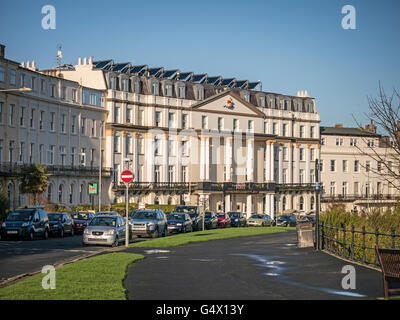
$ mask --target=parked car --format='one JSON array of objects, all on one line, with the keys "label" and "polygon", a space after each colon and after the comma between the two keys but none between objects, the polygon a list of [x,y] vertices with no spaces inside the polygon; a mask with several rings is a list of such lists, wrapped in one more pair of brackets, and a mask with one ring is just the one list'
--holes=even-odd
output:
[{"label": "parked car", "polygon": [[6,219],[2,224],[3,236],[5,239],[14,238],[25,238],[31,240],[37,237],[41,237],[47,241],[49,234],[49,220],[47,215],[47,211],[43,210],[44,207],[36,206],[29,206],[22,209],[18,209],[13,211],[9,213]]},{"label": "parked car", "polygon": [[119,215],[117,212],[113,211],[99,211],[101,212],[97,212],[96,215],[96,216],[101,215]]},{"label": "parked car", "polygon": [[65,234],[66,233],[72,236],[74,235],[74,225],[73,221],[69,216],[67,213],[48,213],[49,222],[50,228],[50,235],[56,235],[62,238]]},{"label": "parked car", "polygon": [[251,215],[247,222],[247,225],[250,227],[262,227],[271,226],[273,225],[273,221],[271,217],[269,215],[263,214],[255,214]]},{"label": "parked car", "polygon": [[196,206],[176,206],[174,210],[174,212],[179,213],[185,213],[189,214],[192,220],[194,230],[198,231],[203,229],[203,216],[201,212],[200,207]]},{"label": "parked car", "polygon": [[312,227],[316,226],[316,217],[314,216],[305,216],[296,221],[299,222],[308,222],[312,223]]},{"label": "parked car", "polygon": [[219,228],[223,228],[230,227],[231,225],[231,220],[228,214],[226,213],[217,213],[218,222],[218,226]]},{"label": "parked car", "polygon": [[83,233],[84,230],[90,222],[95,216],[93,213],[89,212],[79,212],[77,213],[73,213],[71,216],[73,220],[74,226],[74,232],[77,233]]},{"label": "parked car", "polygon": [[205,229],[216,229],[218,226],[218,219],[215,213],[213,212],[208,211],[206,212],[205,213],[205,220],[204,225],[205,223]]},{"label": "parked car", "polygon": [[144,236],[150,236],[157,239],[160,235],[164,236],[168,235],[167,220],[165,215],[163,211],[159,209],[144,209],[142,210],[137,210],[133,211],[130,215],[130,219],[132,224],[132,228],[133,234],[139,237]]},{"label": "parked car", "polygon": [[243,213],[239,212],[228,212],[228,214],[231,219],[231,226],[234,227],[245,227],[247,224],[247,218]]},{"label": "parked car", "polygon": [[281,215],[282,216],[278,216],[276,222],[276,226],[289,227],[296,227],[296,218],[295,216]]},{"label": "parked car", "polygon": [[175,233],[183,232],[184,233],[193,231],[192,222],[192,220],[188,214],[184,213],[170,213],[167,217],[167,222],[168,232]]},{"label": "parked car", "polygon": [[92,244],[109,245],[114,247],[118,246],[121,241],[125,241],[126,231],[125,223],[125,219],[119,216],[109,215],[96,215],[85,229],[83,235],[83,246],[86,246]]}]

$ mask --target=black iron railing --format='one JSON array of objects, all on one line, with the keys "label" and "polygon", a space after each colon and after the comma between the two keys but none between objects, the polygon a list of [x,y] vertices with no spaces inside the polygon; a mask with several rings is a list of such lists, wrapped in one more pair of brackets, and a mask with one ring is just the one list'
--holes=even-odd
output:
[{"label": "black iron railing", "polygon": [[400,197],[399,195],[385,194],[347,194],[343,195],[325,195],[321,196],[321,201],[324,202],[336,202],[346,201],[367,200],[398,200]]},{"label": "black iron railing", "polygon": [[378,228],[373,231],[367,231],[364,225],[361,230],[356,230],[353,224],[349,229],[344,225],[332,225],[325,222],[320,222],[320,237],[321,249],[326,250],[334,254],[343,258],[352,260],[366,264],[379,265],[378,257],[376,256],[375,247],[395,249],[396,248],[400,248],[400,234],[396,234],[394,228],[390,233],[380,232]]}]

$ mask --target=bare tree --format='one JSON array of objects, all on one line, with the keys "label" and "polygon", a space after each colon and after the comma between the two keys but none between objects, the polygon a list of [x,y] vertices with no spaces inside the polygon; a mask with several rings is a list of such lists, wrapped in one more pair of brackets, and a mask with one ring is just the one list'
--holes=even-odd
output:
[{"label": "bare tree", "polygon": [[[367,156],[377,163],[376,167],[372,165],[368,168],[364,165],[360,165],[368,170],[372,174],[379,176],[381,180],[387,182],[387,184],[400,191],[400,96],[397,90],[393,89],[391,95],[387,95],[379,82],[379,89],[377,97],[367,96],[369,111],[366,116],[372,122],[364,128],[353,115],[359,129],[371,135],[367,134],[361,138],[364,141],[363,146],[357,145],[356,146],[361,155]],[[380,133],[377,135],[377,127]]]}]

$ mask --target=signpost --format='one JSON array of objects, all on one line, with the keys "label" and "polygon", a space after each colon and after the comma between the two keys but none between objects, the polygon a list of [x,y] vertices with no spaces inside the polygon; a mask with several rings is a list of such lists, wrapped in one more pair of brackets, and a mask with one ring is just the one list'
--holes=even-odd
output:
[{"label": "signpost", "polygon": [[132,172],[128,170],[126,170],[122,172],[121,177],[122,181],[125,183],[126,187],[126,231],[125,244],[127,248],[129,244],[129,221],[128,217],[129,195],[129,184],[134,178],[134,176]]}]

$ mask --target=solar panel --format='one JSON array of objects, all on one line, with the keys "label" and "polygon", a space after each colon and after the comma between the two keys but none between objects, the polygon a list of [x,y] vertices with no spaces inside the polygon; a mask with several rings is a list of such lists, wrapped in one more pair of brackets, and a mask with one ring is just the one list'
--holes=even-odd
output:
[{"label": "solar panel", "polygon": [[193,75],[192,80],[191,78],[192,82],[200,83],[204,82],[204,81],[207,76],[207,74],[200,74],[198,75]]},{"label": "solar panel", "polygon": [[93,66],[96,68],[102,69],[108,65],[108,64],[112,63],[112,60],[104,60],[100,61],[97,61],[93,62]]},{"label": "solar panel", "polygon": [[248,82],[248,80],[239,80],[241,81],[236,81],[236,85],[235,87],[239,88],[243,88],[247,86]]},{"label": "solar panel", "polygon": [[157,68],[150,68],[149,71],[150,76],[156,76],[160,74],[163,69],[164,68],[161,67]]},{"label": "solar panel", "polygon": [[213,77],[208,77],[207,79],[207,83],[210,84],[217,85],[219,82],[221,78],[220,76],[215,76]]},{"label": "solar panel", "polygon": [[183,81],[187,81],[190,76],[192,76],[192,72],[183,72],[185,73],[180,73],[179,78],[179,79]]},{"label": "solar panel", "polygon": [[248,85],[248,89],[252,90],[257,87],[260,83],[261,82],[249,82]]},{"label": "solar panel", "polygon": [[139,73],[146,70],[148,66],[146,65],[142,65],[138,66],[132,66],[130,70],[130,73],[136,74],[140,74]]},{"label": "solar panel", "polygon": [[179,70],[177,69],[175,70],[168,70],[164,72],[163,77],[166,78],[171,78],[171,77],[176,75],[176,74]]},{"label": "solar panel", "polygon": [[114,71],[122,71],[126,68],[129,68],[130,64],[131,63],[117,63],[119,64],[115,64],[112,69]]},{"label": "solar panel", "polygon": [[222,79],[221,84],[223,86],[230,86],[234,84],[235,78],[230,78],[228,79]]}]

